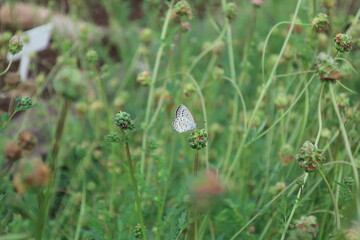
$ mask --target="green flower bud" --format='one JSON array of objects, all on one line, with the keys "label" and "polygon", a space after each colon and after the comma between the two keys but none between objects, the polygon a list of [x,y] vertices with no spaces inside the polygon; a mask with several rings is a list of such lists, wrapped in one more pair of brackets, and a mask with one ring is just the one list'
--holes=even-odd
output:
[{"label": "green flower bud", "polygon": [[90,50],[86,53],[86,57],[87,61],[91,64],[97,64],[99,60],[99,57],[96,51],[92,49]]},{"label": "green flower bud", "polygon": [[223,78],[224,76],[225,71],[224,70],[222,67],[223,66],[216,65],[218,66],[215,66],[212,72],[212,76],[215,80],[219,80]]},{"label": "green flower bud", "polygon": [[192,131],[187,139],[188,142],[191,148],[199,150],[207,146],[208,136],[207,131],[206,133],[205,129],[198,129],[193,131]]},{"label": "green flower bud", "polygon": [[22,50],[23,46],[23,44],[19,37],[14,37],[16,38],[12,38],[9,42],[8,49],[9,47],[9,52],[13,55],[17,54],[18,53]]},{"label": "green flower bud", "polygon": [[341,93],[336,97],[336,101],[338,105],[339,110],[340,109],[346,109],[349,105],[349,98],[346,93]]},{"label": "green flower bud", "polygon": [[342,52],[347,52],[351,50],[353,44],[352,39],[349,35],[340,33],[339,33],[335,36],[334,41],[335,47],[338,51],[344,53]]},{"label": "green flower bud", "polygon": [[306,141],[303,145],[300,150],[300,154],[296,154],[296,159],[300,167],[304,169],[306,172],[310,173],[315,171],[322,167],[322,165],[325,160],[325,158],[323,154],[321,149],[319,149],[309,141]]},{"label": "green flower bud", "polygon": [[54,87],[56,91],[65,97],[73,101],[77,100],[82,96],[83,92],[84,86],[82,83],[82,75],[80,71],[76,68],[68,66],[64,66],[57,75],[54,80]]},{"label": "green flower bud", "polygon": [[116,126],[117,126],[123,131],[129,130],[133,130],[135,127],[134,122],[131,118],[129,113],[120,111],[115,115],[115,119],[114,119]]},{"label": "green flower bud", "polygon": [[282,146],[278,154],[279,157],[282,161],[284,165],[288,165],[291,161],[293,158],[293,154],[294,150],[292,146],[288,144],[286,144]]},{"label": "green flower bud", "polygon": [[298,220],[295,221],[296,225],[296,230],[293,234],[297,236],[297,237],[293,239],[314,239],[316,236],[319,230],[319,226],[317,222],[317,218],[315,216],[309,215],[311,216],[303,216]]},{"label": "green flower bud", "polygon": [[134,228],[133,232],[135,239],[143,239],[143,236],[142,232],[141,225],[138,223]]},{"label": "green flower bud", "polygon": [[117,133],[113,131],[111,132],[107,135],[108,140],[111,142],[120,142],[121,140],[121,138],[118,133]]},{"label": "green flower bud", "polygon": [[288,95],[284,92],[280,91],[277,95],[275,100],[275,104],[278,109],[284,109],[288,104],[290,100]]},{"label": "green flower bud", "polygon": [[185,85],[183,89],[183,94],[185,97],[189,97],[193,95],[192,94],[196,91],[196,87],[193,85],[195,84],[189,83]]},{"label": "green flower bud", "polygon": [[225,16],[230,20],[228,21],[232,21],[236,19],[237,15],[237,8],[235,4],[236,3],[231,2],[230,4],[229,2],[225,8]]},{"label": "green flower bud", "polygon": [[345,177],[344,176],[343,181],[345,185],[350,187],[354,185],[355,182],[353,178],[351,177]]},{"label": "green flower bud", "polygon": [[150,85],[151,77],[149,72],[148,71],[144,71],[140,73],[139,73],[136,79],[137,80],[135,81],[141,85],[145,86],[149,86]]},{"label": "green flower bud", "polygon": [[84,231],[82,234],[81,239],[84,240],[94,240],[96,239],[94,235],[91,231]]},{"label": "green flower bud", "polygon": [[323,128],[321,133],[321,137],[327,139],[327,140],[331,139],[332,135],[331,131],[327,128]]},{"label": "green flower bud", "polygon": [[284,182],[277,182],[277,183],[269,188],[269,193],[273,195],[277,194],[284,190],[286,187],[286,183]]},{"label": "green flower bud", "polygon": [[91,192],[95,190],[96,188],[96,183],[92,181],[91,181],[87,183],[87,190]]},{"label": "green flower bud", "polygon": [[26,107],[28,108],[32,106],[32,99],[29,97],[18,97],[16,98],[17,106],[18,107]]},{"label": "green flower bud", "polygon": [[335,61],[331,56],[323,52],[318,55],[317,59],[317,63],[316,65],[318,74],[319,74],[321,80],[328,81],[333,81],[337,80],[341,78],[341,74],[340,74],[338,65]]},{"label": "green flower bud", "polygon": [[140,37],[140,39],[141,43],[147,46],[150,45],[153,40],[153,34],[151,29],[150,28],[146,28],[141,32]]},{"label": "green flower bud", "polygon": [[329,28],[329,22],[328,17],[327,15],[323,13],[319,13],[313,20],[312,23],[313,28],[316,32],[320,32],[327,31]]},{"label": "green flower bud", "polygon": [[174,7],[174,11],[177,16],[186,16],[190,18],[191,20],[192,16],[192,10],[190,5],[187,1],[183,0],[177,2],[175,6]]}]

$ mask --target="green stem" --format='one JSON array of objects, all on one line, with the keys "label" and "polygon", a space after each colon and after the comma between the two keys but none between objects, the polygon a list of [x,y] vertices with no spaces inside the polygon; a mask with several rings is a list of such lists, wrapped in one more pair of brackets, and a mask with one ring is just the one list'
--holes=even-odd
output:
[{"label": "green stem", "polygon": [[84,216],[85,215],[86,201],[86,176],[83,174],[84,175],[82,181],[82,193],[81,204],[80,211],[77,224],[74,240],[78,240],[80,236],[80,233]]},{"label": "green stem", "polygon": [[322,121],[321,106],[322,98],[324,87],[324,82],[321,87],[320,95],[318,103],[318,116],[319,126],[317,136],[315,142],[315,146],[318,146],[321,135],[322,129]]},{"label": "green stem", "polygon": [[52,176],[49,183],[44,192],[40,195],[38,203],[39,204],[39,208],[38,221],[37,226],[35,230],[35,239],[40,240],[43,238],[45,226],[47,221],[50,209],[53,196],[53,193],[56,188],[56,181],[58,174],[58,169],[59,165],[57,159],[63,134],[66,121],[67,114],[71,103],[69,99],[65,98],[62,106],[60,111],[60,115],[58,119],[56,128],[55,137],[55,141],[53,145],[52,150],[50,154],[50,160],[49,165]]},{"label": "green stem", "polygon": [[297,75],[311,73],[315,73],[315,71],[313,70],[304,70],[306,71],[301,71],[292,73],[284,74],[275,75],[274,77],[276,78],[280,78],[285,77]]},{"label": "green stem", "polygon": [[198,172],[199,158],[199,152],[200,151],[196,150],[194,164],[194,176],[196,177]]},{"label": "green stem", "polygon": [[[236,127],[238,108],[238,98],[234,96],[233,104],[233,108],[230,126],[229,130],[229,134],[227,148],[225,155],[224,164],[227,164],[230,158],[233,147],[234,138],[236,130],[235,131]],[[230,69],[231,77],[232,81],[236,83],[236,76],[235,63],[233,49],[233,45],[232,30],[229,19],[226,19],[226,25],[228,25],[229,26],[227,30],[227,38],[228,52]],[[226,1],[223,1],[223,10],[226,4]]]},{"label": "green stem", "polygon": [[21,233],[19,234],[10,234],[2,236],[0,236],[0,240],[15,240],[26,239],[30,239],[30,233]]},{"label": "green stem", "polygon": [[229,81],[233,86],[238,94],[243,108],[244,118],[244,126],[247,126],[247,110],[245,102],[243,95],[240,90],[238,86],[236,84],[232,79],[227,77],[223,77],[224,79]]},{"label": "green stem", "polygon": [[171,16],[174,0],[172,0],[169,7],[163,27],[161,35],[161,44],[158,50],[153,71],[151,78],[149,93],[146,110],[145,117],[145,127],[142,140],[141,164],[141,173],[144,173],[145,169],[145,161],[147,144],[147,140],[149,132],[149,128],[148,126],[150,119],[150,114],[152,107],[154,99],[155,82],[156,82],[157,77],[163,50],[166,44],[165,40],[167,31]]},{"label": "green stem", "polygon": [[13,56],[12,54],[9,62],[8,65],[4,71],[0,73],[0,77],[1,76],[8,72],[12,64],[13,60]]},{"label": "green stem", "polygon": [[319,169],[318,170],[326,185],[329,193],[331,197],[334,206],[334,210],[336,221],[336,226],[338,230],[341,228],[341,225],[339,213],[337,203],[336,201],[333,193],[329,183],[326,178],[323,172]]},{"label": "green stem", "polygon": [[266,92],[274,80],[275,73],[285,49],[288,42],[292,33],[302,0],[298,0],[297,3],[295,11],[293,15],[293,18],[286,37],[284,41],[278,57],[273,67],[267,82],[263,88],[258,99],[254,109],[251,115],[243,137],[240,145],[233,161],[228,170],[226,175],[225,180],[228,180],[237,165],[247,138],[250,132],[251,127],[255,118],[257,112],[262,102]]},{"label": "green stem", "polygon": [[299,205],[300,198],[303,191],[304,186],[308,178],[309,174],[310,173],[305,173],[304,179],[303,181],[303,185],[300,186],[295,202],[291,212],[288,219],[287,220],[285,225],[284,230],[281,237],[281,240],[284,240],[286,235],[286,233],[291,222],[293,217],[296,210]]},{"label": "green stem", "polygon": [[[360,188],[358,171],[356,167],[356,162],[353,156],[350,145],[345,127],[340,113],[338,108],[338,104],[337,104],[334,90],[332,84],[328,84],[330,85],[330,90],[331,98],[333,103],[334,109],[338,118],[339,123],[340,127],[340,130],[342,134],[345,146],[345,149],[352,165],[353,170],[357,189],[359,192]],[[360,198],[357,198],[356,202],[357,206],[357,212],[359,218],[360,216]]]},{"label": "green stem", "polygon": [[235,238],[245,229],[256,219],[260,216],[264,214],[265,210],[269,208],[273,203],[297,182],[297,180],[304,176],[302,174],[301,176],[297,178],[285,188],[272,199],[253,217],[237,232],[234,234],[230,240],[233,240],[238,239],[240,238]]},{"label": "green stem", "polygon": [[[201,89],[196,80],[190,73],[185,74],[188,76],[196,87],[198,94],[200,98],[203,113],[204,123],[204,128],[206,132],[208,132],[208,128],[207,113],[206,109],[205,100],[203,95],[201,91]],[[205,159],[206,169],[210,168],[209,167],[209,150],[208,146],[205,150]]]},{"label": "green stem", "polygon": [[123,131],[121,131],[123,138],[123,143],[126,153],[130,175],[132,186],[134,192],[138,215],[142,231],[144,240],[147,240],[146,228],[145,228],[142,211],[141,202],[138,191],[138,187],[136,179],[132,160],[130,150],[126,133]]}]

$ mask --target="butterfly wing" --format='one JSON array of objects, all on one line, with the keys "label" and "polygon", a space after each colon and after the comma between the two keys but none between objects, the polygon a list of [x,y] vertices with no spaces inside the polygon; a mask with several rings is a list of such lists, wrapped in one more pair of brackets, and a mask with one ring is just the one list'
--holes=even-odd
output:
[{"label": "butterfly wing", "polygon": [[176,131],[180,133],[188,131],[194,129],[196,126],[196,124],[188,119],[189,118],[181,117],[176,117],[173,121],[173,126]]},{"label": "butterfly wing", "polygon": [[180,118],[180,117],[189,119],[189,121],[195,124],[194,119],[191,113],[185,105],[181,104],[182,105],[179,105],[175,112],[176,118]]}]

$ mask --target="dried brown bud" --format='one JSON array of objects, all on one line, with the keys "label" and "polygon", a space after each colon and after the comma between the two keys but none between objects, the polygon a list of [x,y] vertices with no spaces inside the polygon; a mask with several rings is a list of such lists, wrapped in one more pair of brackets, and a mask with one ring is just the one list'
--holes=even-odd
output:
[{"label": "dried brown bud", "polygon": [[15,161],[21,158],[22,154],[22,149],[18,144],[14,142],[10,142],[6,147],[5,152],[6,158],[12,161]]},{"label": "dried brown bud", "polygon": [[49,181],[50,177],[50,171],[47,165],[39,158],[32,159],[22,159],[15,172],[14,176],[13,183],[17,191],[21,194],[25,193],[28,189],[30,190],[38,187],[42,187],[46,186]]},{"label": "dried brown bud", "polygon": [[31,133],[27,131],[23,131],[19,134],[18,141],[19,139],[19,144],[23,149],[28,150],[29,150],[33,149],[37,142],[37,138]]}]

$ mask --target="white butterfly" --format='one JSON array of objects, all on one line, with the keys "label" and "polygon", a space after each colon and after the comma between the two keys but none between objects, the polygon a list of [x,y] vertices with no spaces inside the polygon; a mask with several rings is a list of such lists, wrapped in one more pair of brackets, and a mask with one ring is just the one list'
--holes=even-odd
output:
[{"label": "white butterfly", "polygon": [[186,106],[182,105],[179,105],[175,112],[175,118],[173,121],[173,126],[176,131],[180,133],[192,130],[196,127],[196,123],[194,121],[193,117],[191,113]]}]

